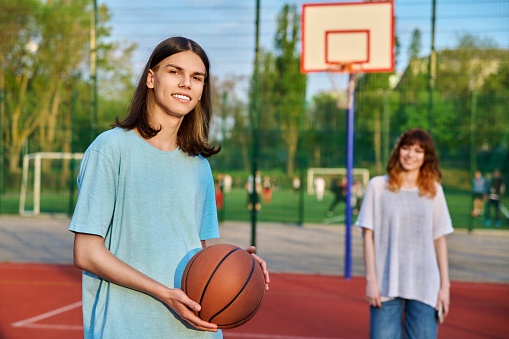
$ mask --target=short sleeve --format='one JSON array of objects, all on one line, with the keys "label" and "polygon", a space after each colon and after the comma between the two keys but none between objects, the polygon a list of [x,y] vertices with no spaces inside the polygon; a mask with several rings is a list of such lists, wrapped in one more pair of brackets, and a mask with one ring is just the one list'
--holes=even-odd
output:
[{"label": "short sleeve", "polygon": [[105,237],[113,216],[118,178],[118,173],[112,164],[104,155],[93,149],[88,149],[81,162],[78,177],[78,181],[79,195],[69,229],[71,231],[81,233],[96,234]]},{"label": "short sleeve", "polygon": [[433,216],[433,238],[436,239],[440,238],[442,236],[452,233],[453,231],[452,221],[450,215],[445,197],[442,186],[437,183],[437,193],[434,199]]},{"label": "short sleeve", "polygon": [[375,194],[376,188],[375,178],[370,180],[370,181],[367,187],[365,195],[363,199],[362,203],[357,220],[354,225],[362,228],[372,229],[374,228],[375,212]]},{"label": "short sleeve", "polygon": [[[219,230],[217,212],[216,202],[215,197],[215,190],[213,177],[210,168],[210,164],[207,167],[207,173],[205,177],[206,187],[204,200],[203,207],[203,212],[201,213],[200,228],[200,240],[204,240],[216,238],[219,238]],[[201,160],[206,161],[207,163],[209,162],[204,159]]]}]

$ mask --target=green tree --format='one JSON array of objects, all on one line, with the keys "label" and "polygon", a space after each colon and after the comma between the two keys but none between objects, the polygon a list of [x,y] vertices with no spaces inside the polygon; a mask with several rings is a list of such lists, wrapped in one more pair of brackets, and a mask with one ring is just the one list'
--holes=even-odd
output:
[{"label": "green tree", "polygon": [[356,93],[357,109],[356,129],[365,132],[372,137],[372,143],[376,173],[382,173],[384,168],[383,157],[383,124],[384,114],[391,114],[387,111],[386,102],[387,102],[390,88],[389,79],[391,73],[373,73],[363,75],[358,84]]},{"label": "green tree", "polygon": [[306,76],[300,73],[300,53],[298,49],[300,16],[295,5],[284,5],[278,17],[277,31],[275,37],[275,50],[276,48],[275,68],[276,78],[273,92],[277,101],[277,118],[278,126],[281,131],[281,136],[287,148],[287,174],[293,176],[299,133],[299,128],[305,107],[306,93]]},{"label": "green tree", "polygon": [[[307,153],[312,154],[311,167],[333,167],[344,166],[345,151],[344,142],[346,138],[346,109],[338,107],[340,99],[337,93],[318,93],[312,97],[312,104],[306,115],[304,126],[303,126],[307,136],[306,141]],[[329,156],[334,153],[333,157]]]},{"label": "green tree", "polygon": [[111,35],[111,28],[108,24],[111,18],[109,10],[106,6],[102,5],[98,9],[97,49],[98,89],[99,98],[97,123],[99,132],[109,129],[111,125],[117,117],[121,118],[126,116],[128,109],[134,90],[134,79],[138,76],[137,72],[141,72],[141,69],[135,71],[132,66],[132,58],[133,54],[138,47],[136,43],[125,41],[114,41],[108,39]]},{"label": "green tree", "polygon": [[[280,162],[281,154],[287,154],[287,150],[281,137],[282,132],[280,124],[281,118],[280,105],[281,105],[278,87],[280,83],[279,74],[277,67],[277,62],[278,58],[274,52],[261,49],[259,63],[257,69],[257,83],[252,79],[252,84],[258,83],[258,98],[257,111],[249,116],[249,121],[251,128],[257,128],[254,134],[256,134],[260,154],[258,160],[259,164],[262,168],[271,166],[268,163]],[[254,93],[252,87],[252,97]]]},{"label": "green tree", "polygon": [[418,58],[421,52],[422,44],[421,34],[420,30],[416,28],[413,32],[411,42],[409,48],[408,55],[410,60],[412,60]]},{"label": "green tree", "polygon": [[88,54],[90,23],[90,8],[88,0],[58,1],[50,1],[44,4],[38,16],[39,30],[39,45],[36,64],[33,70],[33,90],[37,95],[39,100],[35,106],[35,112],[39,116],[37,136],[39,148],[43,151],[51,151],[64,147],[69,143],[63,143],[64,138],[61,132],[66,129],[58,128],[62,112],[62,102],[71,97],[71,90],[79,79],[76,74],[83,73]]},{"label": "green tree", "polygon": [[[258,136],[260,147],[264,152],[263,160],[276,157],[282,160],[284,152],[286,160],[286,171],[288,175],[293,175],[297,154],[297,149],[299,138],[299,130],[305,107],[306,95],[306,76],[300,73],[300,53],[298,49],[300,16],[297,12],[296,6],[284,5],[278,16],[277,29],[274,39],[274,51],[260,51],[260,56],[251,81],[250,99],[252,104],[250,119],[251,128],[255,128],[254,134]],[[258,84],[259,91],[255,92],[254,84]],[[255,99],[254,93],[258,93]]]},{"label": "green tree", "polygon": [[[86,83],[89,72],[90,17],[92,9],[88,0],[78,0],[26,1],[12,15],[14,24],[5,23],[6,27],[10,29],[9,34],[3,34],[0,38],[13,46],[8,50],[2,50],[2,79],[5,79],[6,96],[4,132],[6,147],[5,151],[11,173],[19,173],[20,155],[23,147],[30,151],[70,151],[72,147],[69,139],[84,141],[83,138],[72,138],[73,131],[79,135],[80,131],[73,130],[72,123],[83,122],[90,119],[90,85]],[[99,63],[110,77],[117,73],[114,83],[105,94],[106,100],[114,102],[124,96],[131,84],[132,75],[128,61],[134,48],[132,43],[121,49],[117,43],[101,43],[99,47]],[[109,18],[108,10],[104,5],[99,7],[98,42],[109,35],[109,30],[105,25]],[[122,115],[128,103],[123,97]],[[89,129],[89,124],[79,124],[83,130]],[[1,3],[2,9],[9,8],[7,3]],[[123,88],[124,93],[116,89]],[[76,117],[70,117],[71,111]],[[111,94],[116,91],[117,95]]]},{"label": "green tree", "polygon": [[[502,96],[507,87],[503,83],[503,77],[507,75],[504,66],[509,55],[506,50],[502,50],[490,39],[484,39],[467,33],[458,36],[457,47],[441,50],[438,55],[439,69],[437,73],[437,90],[442,101],[442,108],[437,104],[435,119],[446,119],[441,124],[437,124],[437,141],[456,152],[460,150],[462,144],[470,144],[472,110],[477,109],[480,113],[474,125],[480,141],[490,145],[496,144],[499,140],[499,136],[507,132],[505,125],[500,123],[505,115],[498,113],[506,111],[504,102],[495,98]],[[486,86],[490,86],[494,90],[488,95],[492,98],[488,100]],[[453,135],[452,131],[466,131]],[[477,103],[473,102],[474,96],[478,98]]]},{"label": "green tree", "polygon": [[[213,111],[214,112],[211,131],[211,139],[217,143],[221,143],[223,149],[219,154],[219,156],[210,158],[211,166],[217,170],[232,169],[243,169],[248,171],[250,167],[249,150],[250,135],[249,120],[245,103],[236,94],[241,90],[237,87],[242,83],[242,77],[238,76],[234,76],[224,80],[213,79],[212,83]],[[226,94],[226,104],[223,108],[223,95]],[[223,137],[223,128],[226,131],[224,139]],[[223,110],[225,107],[225,116],[223,116]]]},{"label": "green tree", "polygon": [[[467,33],[458,36],[457,44],[452,48],[444,49],[437,52],[438,65],[436,87],[434,94],[433,136],[441,152],[441,157],[449,166],[458,167],[469,166],[469,153],[474,146],[476,152],[498,148],[508,134],[507,123],[507,81],[507,62],[509,54],[507,50],[501,49],[490,39],[486,39]],[[429,91],[426,86],[428,67],[428,57],[411,59],[397,88],[399,103],[396,114],[397,128],[401,130],[413,127],[427,128],[429,123]],[[477,144],[472,145],[474,133]]]},{"label": "green tree", "polygon": [[28,104],[29,98],[29,81],[33,73],[32,69],[36,63],[34,56],[37,50],[37,22],[35,15],[39,8],[39,2],[26,0],[20,2],[2,1],[0,12],[3,18],[0,22],[1,39],[1,66],[0,83],[4,99],[2,103],[2,126],[4,139],[3,143],[4,147],[3,152],[7,161],[10,172],[19,172],[19,156],[23,143],[35,129],[38,116],[30,116]]}]

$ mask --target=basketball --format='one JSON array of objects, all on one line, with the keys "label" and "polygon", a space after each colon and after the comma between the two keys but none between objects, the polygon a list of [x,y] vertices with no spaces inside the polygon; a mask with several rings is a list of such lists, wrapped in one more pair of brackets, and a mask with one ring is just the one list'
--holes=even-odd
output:
[{"label": "basketball", "polygon": [[247,322],[256,314],[260,307],[265,293],[265,280],[261,267],[248,252],[236,246],[228,244],[217,244],[206,247],[194,255],[186,266],[182,279],[182,290],[194,301],[201,305],[201,310],[196,314],[202,319],[208,322],[216,324],[220,329],[229,329],[237,327]]}]

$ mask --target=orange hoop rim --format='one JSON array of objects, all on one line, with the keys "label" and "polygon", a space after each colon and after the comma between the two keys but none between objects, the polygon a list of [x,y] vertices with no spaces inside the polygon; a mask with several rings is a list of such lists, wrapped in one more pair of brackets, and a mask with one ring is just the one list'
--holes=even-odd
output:
[{"label": "orange hoop rim", "polygon": [[[328,72],[347,73],[357,73],[362,72],[362,65],[361,63],[349,62],[338,62],[330,63],[326,63],[330,66],[326,68]],[[360,66],[360,70],[356,69],[355,71],[354,69],[354,65]]]}]

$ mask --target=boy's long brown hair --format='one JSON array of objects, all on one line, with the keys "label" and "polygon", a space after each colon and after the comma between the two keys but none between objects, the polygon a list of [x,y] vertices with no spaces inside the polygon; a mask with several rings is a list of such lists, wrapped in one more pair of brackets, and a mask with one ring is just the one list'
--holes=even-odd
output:
[{"label": "boy's long brown hair", "polygon": [[156,46],[145,67],[140,77],[131,102],[129,108],[128,115],[125,119],[121,120],[117,118],[114,126],[130,129],[136,128],[143,137],[147,139],[155,136],[159,131],[150,126],[148,116],[148,107],[153,97],[152,90],[146,86],[146,81],[148,76],[149,70],[157,70],[161,61],[174,54],[185,51],[191,51],[198,55],[205,65],[206,71],[206,77],[202,95],[200,100],[195,108],[184,117],[177,134],[177,144],[182,151],[190,155],[195,156],[199,154],[205,157],[209,157],[219,152],[221,148],[220,146],[216,147],[210,145],[208,141],[209,131],[212,112],[210,77],[210,65],[208,57],[202,47],[192,40],[184,37],[172,37],[163,41]]},{"label": "boy's long brown hair", "polygon": [[402,184],[402,170],[399,159],[400,155],[400,149],[405,146],[418,145],[423,148],[425,156],[423,164],[420,169],[417,181],[417,185],[421,196],[426,196],[433,198],[436,194],[436,189],[435,182],[441,183],[442,175],[439,166],[439,160],[437,155],[432,137],[424,129],[410,129],[402,134],[395,145],[391,154],[386,168],[388,176],[388,189],[394,192],[399,192]]}]

